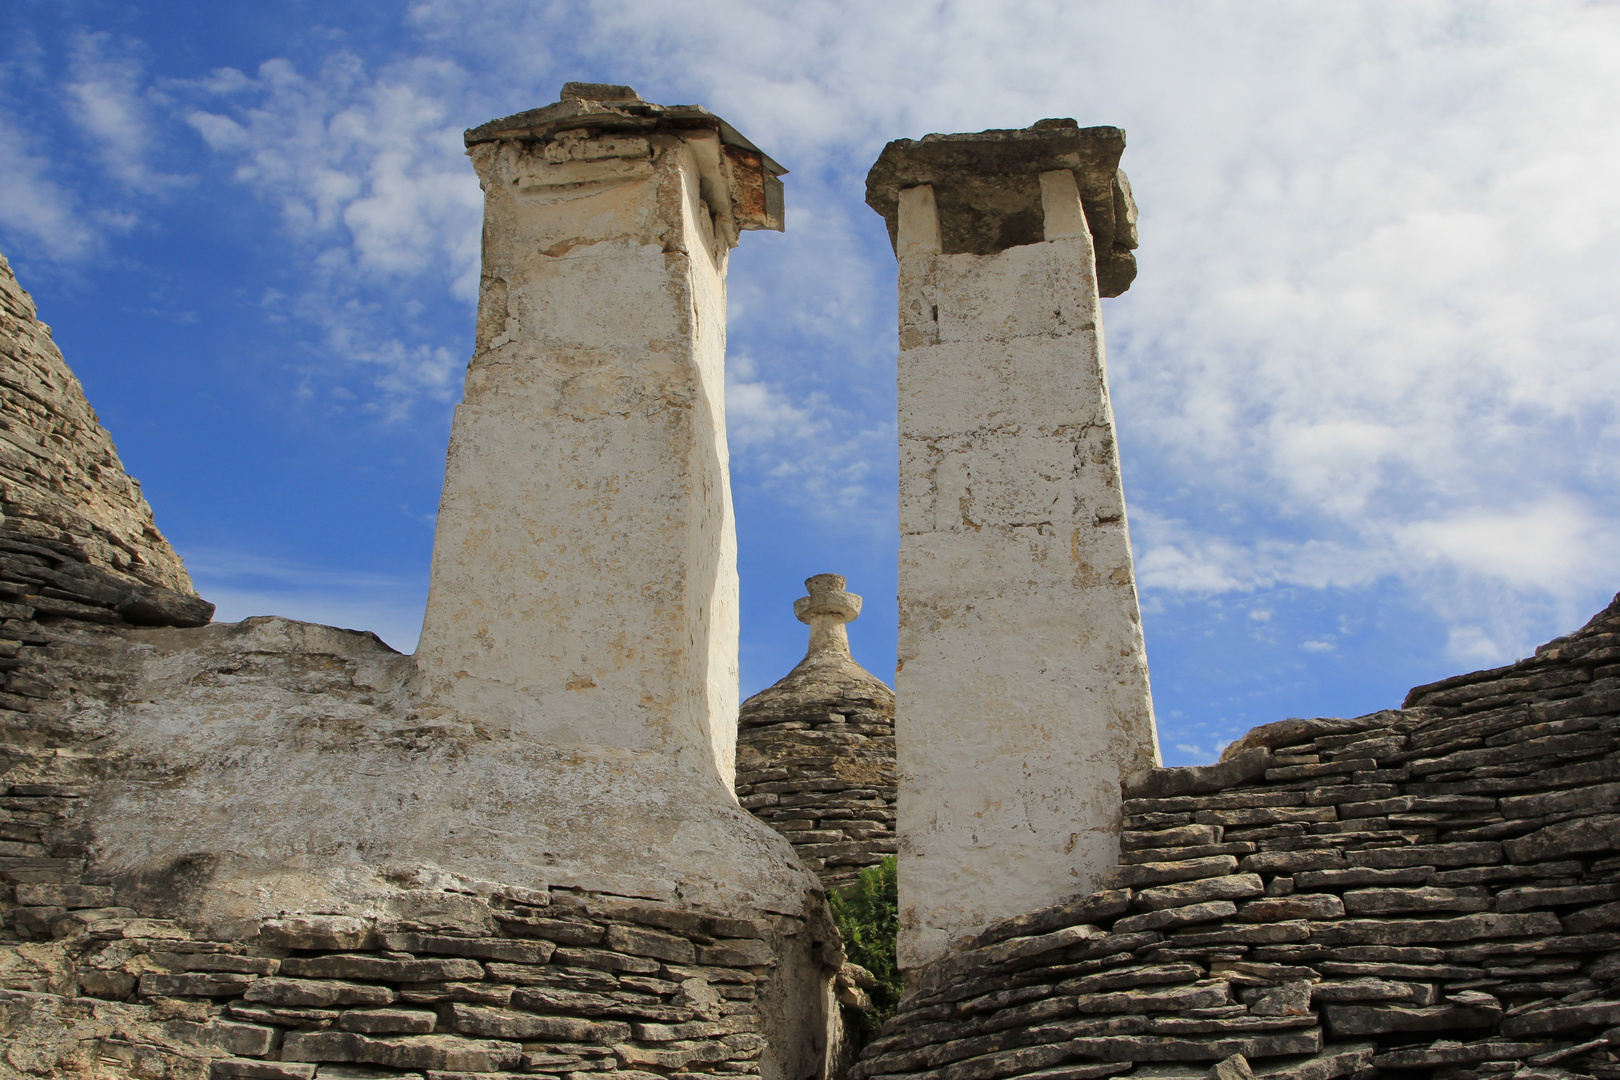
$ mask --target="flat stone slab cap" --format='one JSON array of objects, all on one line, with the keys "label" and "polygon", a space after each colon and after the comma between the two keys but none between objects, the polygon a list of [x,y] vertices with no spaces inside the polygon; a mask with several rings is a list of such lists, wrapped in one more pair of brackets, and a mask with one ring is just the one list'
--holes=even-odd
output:
[{"label": "flat stone slab cap", "polygon": [[546,143],[565,132],[585,130],[596,136],[606,132],[650,134],[659,131],[710,130],[718,134],[733,182],[731,194],[737,229],[783,231],[785,198],[781,178],[787,171],[720,117],[697,105],[665,106],[645,101],[632,87],[613,84],[566,82],[562,88],[559,102],[488,122],[463,133],[466,147],[506,140]]},{"label": "flat stone slab cap", "polygon": [[463,133],[466,146],[506,139],[531,139],[544,142],[562,131],[589,128],[601,131],[636,131],[708,129],[718,131],[723,144],[757,154],[764,168],[773,176],[787,175],[788,170],[765,154],[727,122],[700,105],[661,105],[643,100],[633,88],[609,84],[565,82],[558,102],[488,122]]},{"label": "flat stone slab cap", "polygon": [[1099,290],[1104,297],[1122,294],[1135,276],[1134,204],[1118,166],[1127,141],[1123,129],[1107,126],[1081,128],[1073,118],[1043,119],[1027,129],[995,129],[974,133],[930,134],[919,140],[901,139],[888,143],[867,176],[866,203],[885,218],[892,245],[898,238],[898,191],[923,184],[933,185],[939,212],[944,253],[989,254],[1045,239],[1039,180],[1040,173],[1062,169],[1073,170],[1098,254]]}]

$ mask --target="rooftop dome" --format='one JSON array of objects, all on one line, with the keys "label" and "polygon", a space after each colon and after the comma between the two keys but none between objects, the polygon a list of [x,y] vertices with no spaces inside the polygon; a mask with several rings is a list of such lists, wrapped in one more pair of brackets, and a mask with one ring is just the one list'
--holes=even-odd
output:
[{"label": "rooftop dome", "polygon": [[806,580],[807,595],[794,602],[795,616],[811,628],[805,658],[783,679],[745,701],[740,708],[736,790],[742,805],[785,836],[830,889],[854,882],[860,869],[895,851],[894,829],[896,790],[894,726],[895,698],[892,689],[857,663],[850,654],[846,624],[859,616],[861,596],[845,591],[846,579],[838,574],[819,574]]}]

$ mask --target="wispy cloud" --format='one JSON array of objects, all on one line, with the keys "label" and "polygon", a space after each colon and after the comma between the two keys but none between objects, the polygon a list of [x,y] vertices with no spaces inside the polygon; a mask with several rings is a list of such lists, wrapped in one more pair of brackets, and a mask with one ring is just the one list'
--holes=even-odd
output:
[{"label": "wispy cloud", "polygon": [[439,290],[468,312],[476,299],[481,192],[463,154],[461,117],[452,118],[450,103],[464,95],[465,73],[451,63],[418,58],[373,74],[351,54],[337,54],[308,76],[284,59],[268,60],[252,75],[224,68],[187,87],[202,104],[189,110],[185,119],[213,151],[234,163],[233,177],[278,210],[286,232],[309,253],[310,276],[296,292],[271,296],[271,307],[318,327],[320,361],[306,367],[306,386],[326,388],[334,372],[364,371],[372,389],[365,404],[390,416],[405,416],[415,400],[449,401],[460,391],[457,375],[466,358],[419,325],[422,290]]},{"label": "wispy cloud", "polygon": [[97,247],[99,232],[83,212],[73,191],[53,177],[50,165],[37,140],[0,111],[0,175],[5,178],[0,187],[0,230],[9,244],[26,251],[55,261],[74,262],[84,257]]},{"label": "wispy cloud", "polygon": [[1620,386],[1612,346],[1620,330],[1608,283],[1620,272],[1620,147],[1611,118],[1620,112],[1620,11],[1569,2],[1531,6],[1374,4],[1309,10],[1282,3],[1210,6],[1001,3],[859,5],[841,2],[771,8],[729,0],[679,7],[629,0],[584,5],[423,0],[407,16],[439,61],[374,76],[341,56],[314,78],[269,64],[252,79],[257,104],[193,118],[217,149],[243,156],[238,176],[280,203],[289,225],[320,241],[344,274],[412,275],[430,258],[457,268],[448,287],[470,298],[476,201],[439,104],[475,69],[519,85],[550,77],[563,54],[586,76],[632,80],[654,97],[702,99],[792,166],[790,235],[737,258],[762,285],[735,289],[735,322],[753,343],[753,367],[735,373],[728,396],[742,482],[844,505],[889,506],[890,268],[875,224],[858,205],[860,175],[885,138],[1074,115],[1131,129],[1126,161],[1143,208],[1140,280],[1108,310],[1117,406],[1130,469],[1150,482],[1133,489],[1144,588],[1195,597],[1289,586],[1356,590],[1393,578],[1452,624],[1459,654],[1504,656],[1526,644],[1494,615],[1506,591],[1523,610],[1576,610],[1620,535]]},{"label": "wispy cloud", "polygon": [[[1270,611],[1274,589],[1367,591],[1391,582],[1448,627],[1454,657],[1502,660],[1581,616],[1620,546],[1620,312],[1609,295],[1620,270],[1619,8],[1556,0],[1534,5],[1370,3],[1357,5],[992,2],[762,5],[746,2],[420,0],[406,11],[417,55],[376,67],[339,52],[319,64],[272,59],[250,72],[226,69],[162,91],[239,183],[270,207],[304,254],[305,277],[266,299],[265,311],[314,328],[304,386],[392,417],[454,396],[466,347],[419,309],[437,303],[464,319],[476,294],[479,195],[458,139],[463,125],[547,101],[563,77],[627,80],[657,100],[701,100],[789,165],[787,236],[749,236],[731,262],[734,363],[728,397],[737,485],[768,497],[860,513],[887,529],[893,513],[893,263],[879,222],[860,205],[863,173],[886,138],[1021,124],[1059,114],[1130,130],[1125,162],[1142,205],[1141,275],[1129,294],[1106,305],[1113,382],[1144,590],[1183,603],[1241,597]],[[69,80],[71,109],[111,175],[153,192],[153,97],[122,44],[86,37]],[[0,195],[0,223],[72,253],[90,250],[98,231],[83,188],[54,180],[37,137],[0,114],[0,158],[19,179]]]},{"label": "wispy cloud", "polygon": [[70,78],[63,87],[69,116],[95,150],[108,174],[131,191],[151,196],[187,182],[187,177],[162,173],[152,163],[155,140],[152,112],[163,100],[147,83],[137,43],[116,40],[108,33],[80,33],[74,40],[70,61]]}]

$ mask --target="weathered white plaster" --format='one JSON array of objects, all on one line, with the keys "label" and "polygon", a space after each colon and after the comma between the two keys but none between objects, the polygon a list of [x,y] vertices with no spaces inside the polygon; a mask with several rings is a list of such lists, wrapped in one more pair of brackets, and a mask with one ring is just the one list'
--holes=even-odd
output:
[{"label": "weathered white plaster", "polygon": [[1110,405],[1092,240],[1072,173],[1060,169],[1039,175],[1048,239],[986,255],[941,253],[933,193],[923,185],[899,192],[900,617],[897,728],[899,770],[900,961],[907,969],[923,965],[996,918],[1026,912],[1093,886],[1118,857],[1120,778],[1159,761]]},{"label": "weathered white plaster", "polygon": [[445,877],[534,892],[548,884],[768,922],[771,965],[758,994],[764,1080],[822,1076],[837,1015],[826,1012],[839,956],[820,885],[783,838],[739,807],[731,786],[737,715],[737,575],[723,411],[726,255],[741,230],[780,221],[780,198],[764,156],[702,108],[567,98],[469,132],[470,153],[486,194],[483,277],[475,349],[452,435],[421,652],[400,657],[372,636],[270,618],[182,631],[119,634],[100,648],[119,694],[77,704],[71,727],[115,763],[85,804],[94,875],[220,939],[254,934],[263,919],[280,915],[410,916],[408,883]]},{"label": "weathered white plaster", "polygon": [[723,407],[726,255],[737,234],[713,207],[727,207],[715,132],[655,132],[643,137],[566,135],[541,147],[518,139],[479,144],[471,152],[487,197],[478,342],[454,425],[436,535],[431,590],[417,664],[425,699],[548,744],[658,751],[729,791],[733,772],[737,694],[738,586]]}]

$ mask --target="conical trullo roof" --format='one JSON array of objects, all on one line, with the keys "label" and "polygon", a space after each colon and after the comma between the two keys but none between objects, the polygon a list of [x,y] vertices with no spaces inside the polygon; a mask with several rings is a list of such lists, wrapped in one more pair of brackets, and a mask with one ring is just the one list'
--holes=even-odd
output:
[{"label": "conical trullo roof", "polygon": [[795,602],[795,615],[811,627],[809,648],[803,660],[783,679],[745,701],[740,708],[736,791],[743,806],[784,835],[830,888],[852,883],[861,868],[895,852],[894,813],[896,790],[893,690],[851,658],[845,625],[859,615],[862,598],[845,590],[846,580],[837,574],[820,574],[806,580],[808,595]]}]

